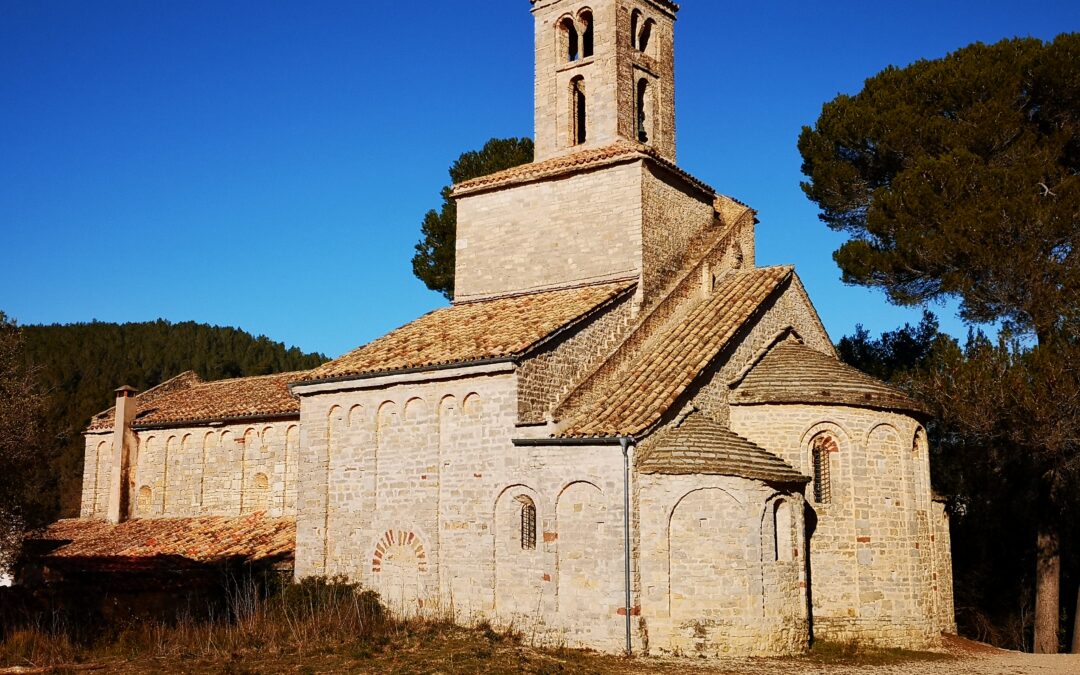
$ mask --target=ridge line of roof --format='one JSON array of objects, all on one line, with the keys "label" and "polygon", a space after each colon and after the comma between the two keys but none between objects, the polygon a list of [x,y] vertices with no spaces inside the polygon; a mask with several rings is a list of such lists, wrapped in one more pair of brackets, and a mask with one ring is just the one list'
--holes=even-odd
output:
[{"label": "ridge line of roof", "polygon": [[[500,300],[517,298],[548,293],[553,293],[609,285],[626,284],[628,288],[636,284],[639,277],[638,273],[612,279],[591,281],[549,288],[518,291],[472,299],[451,302],[451,307],[465,306]],[[619,293],[626,292],[623,288]]]}]

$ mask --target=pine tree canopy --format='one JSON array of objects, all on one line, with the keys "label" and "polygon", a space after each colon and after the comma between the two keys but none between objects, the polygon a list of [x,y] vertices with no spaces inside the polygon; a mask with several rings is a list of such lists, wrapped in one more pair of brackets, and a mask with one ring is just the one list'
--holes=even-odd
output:
[{"label": "pine tree canopy", "polygon": [[1049,44],[1033,38],[1008,40],[992,45],[977,43],[937,60],[922,60],[904,68],[891,67],[866,81],[863,91],[853,96],[842,95],[826,104],[814,128],[804,128],[798,143],[806,177],[803,190],[821,209],[821,219],[833,229],[852,236],[835,254],[845,282],[882,288],[893,302],[909,306],[949,297],[960,299],[962,316],[975,324],[1002,320],[1009,329],[1044,339],[1074,333],[1080,325],[1080,58],[1080,33],[1063,34]]},{"label": "pine tree canopy", "polygon": [[461,155],[449,169],[452,184],[443,188],[441,192],[443,203],[440,210],[431,210],[425,215],[422,225],[422,239],[415,247],[416,252],[412,260],[414,275],[426,284],[429,289],[440,292],[448,299],[453,298],[456,249],[456,207],[451,197],[452,185],[531,162],[534,156],[533,140],[526,138],[490,139],[481,150],[467,152]]}]

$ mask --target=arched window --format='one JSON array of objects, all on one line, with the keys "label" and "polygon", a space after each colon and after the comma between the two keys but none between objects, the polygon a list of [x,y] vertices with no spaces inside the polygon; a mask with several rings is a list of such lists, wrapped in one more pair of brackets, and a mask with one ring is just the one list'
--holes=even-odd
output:
[{"label": "arched window", "polygon": [[522,495],[516,499],[521,504],[520,511],[520,542],[522,550],[535,550],[536,546],[536,510],[534,502],[527,496]]},{"label": "arched window", "polygon": [[578,76],[573,79],[570,84],[571,112],[572,123],[571,134],[571,145],[583,145],[587,140],[587,107],[584,77]]},{"label": "arched window", "polygon": [[559,50],[563,58],[568,62],[576,62],[579,58],[579,36],[573,18],[568,16],[562,19],[558,25],[558,38]]},{"label": "arched window", "polygon": [[654,21],[650,19],[644,22],[637,39],[637,50],[643,53],[647,52],[649,48],[653,30],[655,25]]},{"label": "arched window", "polygon": [[830,454],[839,451],[835,439],[828,435],[823,435],[815,438],[812,447],[813,477],[814,501],[820,504],[829,504],[832,500]]},{"label": "arched window", "polygon": [[631,14],[630,35],[630,44],[633,49],[638,49],[638,38],[643,15],[640,10],[635,9]]},{"label": "arched window", "polygon": [[583,10],[579,15],[579,20],[582,27],[581,42],[581,48],[582,58],[587,58],[593,56],[594,50],[594,39],[593,16],[591,11],[587,10]]},{"label": "arched window", "polygon": [[787,500],[779,500],[773,505],[774,555],[774,561],[791,561],[793,557],[792,516],[791,506]]},{"label": "arched window", "polygon": [[639,142],[644,143],[648,143],[650,138],[649,131],[649,112],[648,107],[649,83],[647,79],[642,78],[637,82],[636,93],[636,101],[637,137]]}]

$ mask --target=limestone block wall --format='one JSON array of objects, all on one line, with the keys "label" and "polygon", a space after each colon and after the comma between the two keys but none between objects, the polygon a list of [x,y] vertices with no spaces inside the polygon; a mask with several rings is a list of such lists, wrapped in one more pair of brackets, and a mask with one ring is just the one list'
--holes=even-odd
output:
[{"label": "limestone block wall", "polygon": [[634,296],[628,295],[624,299],[566,338],[534,354],[520,366],[518,394],[519,423],[528,424],[541,423],[573,385],[581,381],[586,374],[612,352],[625,337],[631,325]]},{"label": "limestone block wall", "polygon": [[459,301],[634,276],[641,270],[642,160],[560,178],[495,191],[464,196],[457,201],[458,224],[455,299]]},{"label": "limestone block wall", "polygon": [[636,483],[636,508],[640,522],[640,616],[639,635],[652,652],[705,656],[791,654],[806,651],[809,641],[803,525],[803,498],[758,482],[735,477],[693,475],[683,476],[640,475]]},{"label": "limestone block wall", "polygon": [[[810,575],[815,637],[834,640],[857,640],[868,643],[911,648],[936,644],[941,626],[952,624],[951,607],[937,599],[933,574],[936,538],[929,523],[933,515],[929,485],[929,459],[918,422],[902,414],[839,406],[789,405],[731,406],[731,429],[778,455],[810,477],[814,475],[813,448],[827,449],[828,498],[816,502],[813,483],[806,489],[813,516],[810,522]],[[933,527],[943,527],[941,519],[935,518]]]},{"label": "limestone block wall", "polygon": [[642,291],[648,305],[653,296],[669,284],[677,273],[688,263],[687,256],[692,238],[714,224],[713,198],[687,186],[685,181],[647,163],[643,183],[643,255]]},{"label": "limestone block wall", "polygon": [[[298,420],[222,425],[136,431],[137,444],[128,479],[130,518],[171,518],[205,516],[236,516],[263,511],[272,517],[292,516],[296,512],[297,476],[300,437]],[[83,518],[105,518],[108,496],[107,480],[111,472],[111,434],[88,434],[83,487]]]},{"label": "limestone block wall", "polygon": [[[518,448],[510,442],[517,434],[517,376],[512,372],[454,378],[443,371],[429,380],[302,396],[303,448],[296,565],[297,577],[343,574],[379,592],[390,609],[401,614],[435,612],[465,620],[482,617],[505,621],[556,641],[615,649],[622,643],[622,513],[621,452],[618,447]],[[526,531],[525,507],[531,506],[533,529]]]},{"label": "limestone block wall", "polygon": [[932,525],[933,557],[933,570],[935,613],[940,631],[951,634],[957,634],[955,614],[953,574],[950,525],[949,515],[944,503],[933,502],[930,517]]},{"label": "limestone block wall", "polygon": [[84,468],[83,472],[80,517],[85,518],[105,518],[109,493],[108,483],[111,472],[112,438],[112,432],[85,433]]}]

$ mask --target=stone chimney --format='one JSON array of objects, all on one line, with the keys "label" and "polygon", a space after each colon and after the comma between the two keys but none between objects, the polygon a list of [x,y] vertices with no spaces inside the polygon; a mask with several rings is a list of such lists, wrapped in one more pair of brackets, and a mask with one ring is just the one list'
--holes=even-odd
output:
[{"label": "stone chimney", "polygon": [[106,517],[109,523],[118,524],[127,518],[129,511],[129,488],[128,483],[129,465],[135,441],[132,425],[136,412],[135,397],[137,390],[129,386],[123,386],[116,390],[116,398],[113,440],[112,468],[109,486],[108,507]]}]

